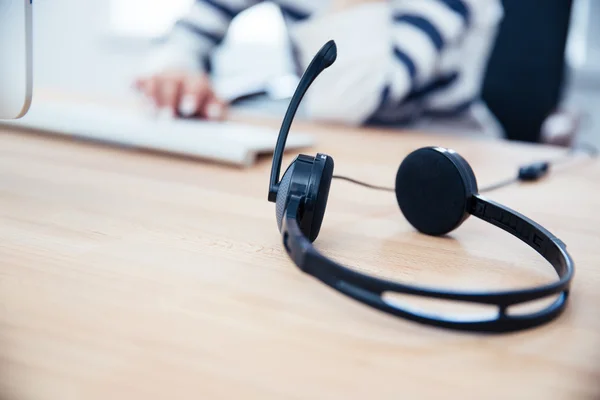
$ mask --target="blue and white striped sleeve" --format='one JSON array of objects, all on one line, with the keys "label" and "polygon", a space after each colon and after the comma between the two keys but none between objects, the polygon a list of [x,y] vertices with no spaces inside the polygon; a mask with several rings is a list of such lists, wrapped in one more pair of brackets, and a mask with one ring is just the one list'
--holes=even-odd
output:
[{"label": "blue and white striped sleeve", "polygon": [[469,9],[463,0],[415,0],[392,2],[391,42],[393,54],[390,71],[399,74],[398,79],[390,79],[389,84],[391,98],[401,98],[410,90],[427,84],[435,77],[441,56],[448,46],[452,45],[459,41],[469,27],[470,19]]},{"label": "blue and white striped sleeve", "polygon": [[148,72],[152,73],[167,69],[176,69],[190,71],[204,71],[204,61],[214,47],[220,44],[225,36],[233,18],[246,9],[256,4],[259,0],[195,0],[186,15],[177,20],[166,39],[147,61],[145,68]]},{"label": "blue and white striped sleeve", "polygon": [[325,15],[306,22],[293,31],[293,36],[299,51],[302,65],[306,66],[319,47],[329,39],[334,39],[338,46],[338,57],[336,63],[317,80],[307,95],[306,107],[309,114],[314,118],[355,125],[363,124],[381,105],[384,94],[387,101],[398,104],[417,89],[431,83],[438,77],[442,58],[448,48],[457,46],[467,33],[473,22],[468,1],[493,2],[498,0],[391,0],[382,2],[367,3],[335,14]]}]

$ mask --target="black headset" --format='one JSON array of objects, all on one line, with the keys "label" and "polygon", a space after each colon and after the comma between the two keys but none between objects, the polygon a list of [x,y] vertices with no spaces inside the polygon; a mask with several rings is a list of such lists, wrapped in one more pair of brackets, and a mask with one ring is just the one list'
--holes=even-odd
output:
[{"label": "black headset", "polygon": [[[411,153],[401,162],[396,176],[395,191],[398,204],[405,217],[415,229],[424,234],[435,236],[444,235],[457,228],[471,215],[493,224],[520,239],[544,257],[556,270],[559,280],[553,283],[528,289],[496,292],[465,292],[449,291],[403,284],[360,273],[343,266],[319,253],[312,244],[318,236],[324,216],[334,168],[333,157],[318,153],[315,157],[301,154],[291,163],[279,182],[279,177],[285,144],[291,124],[300,102],[309,87],[319,74],[335,62],[337,55],[335,41],[329,41],[318,52],[304,73],[294,94],[284,118],[274,152],[270,181],[268,200],[276,203],[276,219],[286,252],[300,269],[347,296],[382,311],[415,321],[440,327],[485,332],[508,332],[534,327],[553,320],[565,309],[574,272],[574,263],[563,242],[534,221],[504,206],[485,198],[479,194],[475,175],[466,160],[454,151],[439,147],[424,147]],[[385,301],[383,295],[391,292],[433,298],[498,306],[498,313],[489,318],[452,318],[420,312]],[[527,314],[511,315],[509,307],[548,297],[558,295],[552,304],[541,310]]]}]

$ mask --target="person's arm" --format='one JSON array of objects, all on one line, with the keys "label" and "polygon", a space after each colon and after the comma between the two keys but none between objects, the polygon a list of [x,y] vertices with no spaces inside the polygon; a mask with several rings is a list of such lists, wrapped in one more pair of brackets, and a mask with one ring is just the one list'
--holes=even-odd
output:
[{"label": "person's arm", "polygon": [[378,108],[385,90],[389,101],[399,102],[417,86],[429,82],[436,76],[440,57],[445,48],[461,40],[470,25],[469,3],[477,0],[403,0],[399,1],[349,0],[334,0],[331,11],[306,22],[293,31],[293,39],[298,49],[301,64],[305,66],[318,48],[329,39],[335,39],[338,49],[338,57],[336,63],[314,83],[306,97],[307,114],[312,118],[354,125],[362,124]]},{"label": "person's arm", "polygon": [[134,83],[135,87],[152,100],[155,106],[172,114],[182,113],[186,116],[195,116],[207,118],[220,118],[226,105],[213,92],[206,68],[206,62],[212,50],[222,42],[234,17],[251,6],[257,4],[260,0],[195,0],[187,14],[177,21],[163,43],[157,48],[145,62],[141,75]]}]

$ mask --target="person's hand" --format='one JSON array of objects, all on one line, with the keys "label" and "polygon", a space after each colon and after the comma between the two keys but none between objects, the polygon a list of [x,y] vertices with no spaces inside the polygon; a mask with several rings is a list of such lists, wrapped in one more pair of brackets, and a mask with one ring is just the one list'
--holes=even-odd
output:
[{"label": "person's hand", "polygon": [[152,76],[137,79],[134,83],[135,88],[146,96],[157,109],[172,116],[194,117],[217,120],[223,118],[226,110],[226,104],[218,98],[212,89],[210,81],[207,75],[203,73],[194,73],[178,71],[166,71]]}]

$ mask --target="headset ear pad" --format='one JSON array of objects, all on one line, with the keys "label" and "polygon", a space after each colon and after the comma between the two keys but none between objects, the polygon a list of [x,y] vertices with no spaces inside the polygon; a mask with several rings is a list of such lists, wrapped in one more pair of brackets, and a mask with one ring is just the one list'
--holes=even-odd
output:
[{"label": "headset ear pad", "polygon": [[288,168],[284,174],[279,184],[276,199],[276,218],[278,226],[279,231],[281,232],[283,218],[289,195],[291,179],[295,166],[293,162]]},{"label": "headset ear pad", "polygon": [[[324,216],[333,175],[334,163],[332,158],[326,155],[319,154],[313,160],[310,175],[306,174],[307,193],[304,193],[305,199],[305,208],[312,211],[306,214],[300,222],[300,227],[303,233],[311,242],[316,240],[320,230]],[[295,168],[295,163],[292,163],[288,169],[284,174],[279,185],[276,200],[276,218],[279,230],[281,233],[282,223],[290,192],[292,180]],[[293,179],[304,179],[300,176]]]},{"label": "headset ear pad", "polygon": [[435,147],[428,147],[416,150],[407,156],[400,165],[397,173],[395,188],[397,201],[401,210],[405,217],[414,228],[425,234],[437,236],[444,235],[459,227],[469,215],[468,208],[471,197],[477,193],[477,184],[475,176],[470,166],[461,156],[451,150]]},{"label": "headset ear pad", "polygon": [[324,154],[318,154],[317,159],[319,158],[324,159],[324,164],[320,176],[316,196],[316,200],[312,220],[310,224],[310,232],[308,233],[308,237],[311,242],[317,239],[323,221],[327,203],[334,170],[334,162],[332,157]]}]

